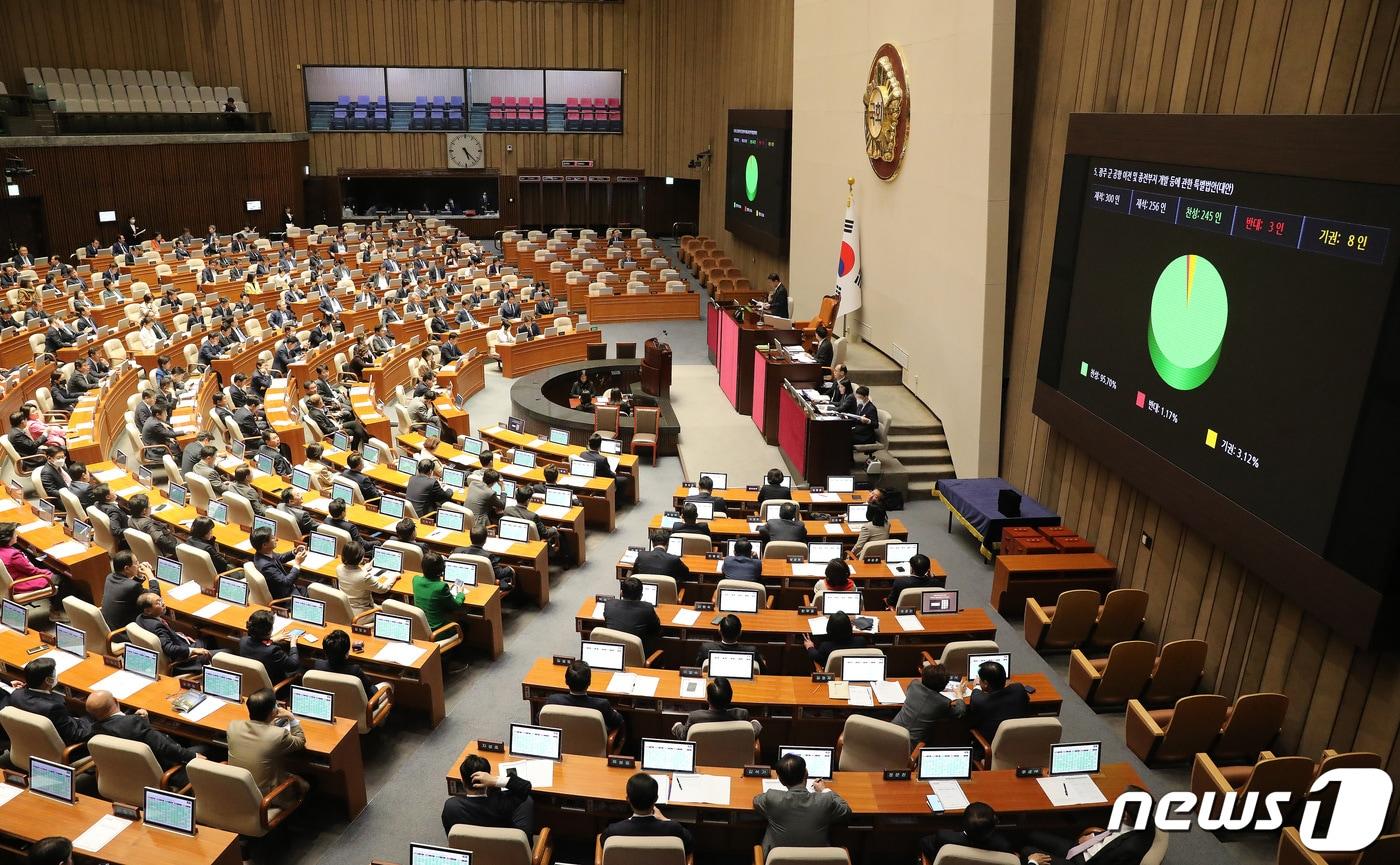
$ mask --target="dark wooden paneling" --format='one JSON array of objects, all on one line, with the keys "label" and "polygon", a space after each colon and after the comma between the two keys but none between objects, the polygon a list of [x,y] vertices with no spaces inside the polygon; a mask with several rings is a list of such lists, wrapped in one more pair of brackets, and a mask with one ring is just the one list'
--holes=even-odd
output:
[{"label": "dark wooden paneling", "polygon": [[[71,146],[12,148],[37,174],[22,181],[24,194],[43,196],[50,252],[66,256],[95,236],[109,245],[119,225],[97,225],[98,210],[116,208],[121,225],[134,213],[140,225],[172,237],[187,225],[198,235],[211,222],[228,231],[247,224],[280,229],[281,208],[289,204],[301,214],[303,170],[307,154],[306,141],[263,143],[173,144],[122,146]],[[244,212],[246,200],[261,200],[264,209],[255,215]]]},{"label": "dark wooden paneling", "polygon": [[[1054,3],[1023,3],[1018,7],[1011,199],[1012,225],[1002,475],[1055,506],[1103,552],[1119,562],[1124,582],[1152,591],[1146,635],[1159,640],[1198,637],[1210,641],[1205,685],[1229,696],[1256,690],[1281,690],[1291,697],[1280,750],[1316,756],[1323,747],[1377,750],[1395,775],[1400,773],[1400,654],[1355,651],[1258,576],[1247,571],[1033,415],[1031,411],[1068,120],[1070,112],[1225,113],[1374,113],[1400,108],[1400,4],[1386,0],[1180,0],[1140,3],[1123,0],[1066,0]],[[1154,537],[1151,550],[1138,543],[1143,531]]]}]

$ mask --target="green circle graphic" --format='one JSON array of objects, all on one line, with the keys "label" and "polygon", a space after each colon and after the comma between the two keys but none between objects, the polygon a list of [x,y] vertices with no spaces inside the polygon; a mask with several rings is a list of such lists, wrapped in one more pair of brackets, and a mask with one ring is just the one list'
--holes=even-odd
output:
[{"label": "green circle graphic", "polygon": [[1228,320],[1228,295],[1221,275],[1210,261],[1199,255],[1189,254],[1177,257],[1164,268],[1157,280],[1152,298],[1148,336],[1148,350],[1155,369],[1165,383],[1178,390],[1187,391],[1197,388],[1208,380],[1218,363]]},{"label": "green circle graphic", "polygon": [[747,197],[750,202],[754,201],[756,197],[758,189],[758,161],[756,155],[750,154],[747,159],[745,169],[745,184]]}]

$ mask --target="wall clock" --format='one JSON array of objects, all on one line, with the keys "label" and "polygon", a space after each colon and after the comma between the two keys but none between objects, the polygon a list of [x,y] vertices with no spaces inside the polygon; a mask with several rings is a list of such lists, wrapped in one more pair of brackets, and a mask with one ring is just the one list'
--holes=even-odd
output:
[{"label": "wall clock", "polygon": [[484,150],[483,135],[479,133],[467,133],[446,136],[447,162],[450,168],[482,168],[484,163]]}]

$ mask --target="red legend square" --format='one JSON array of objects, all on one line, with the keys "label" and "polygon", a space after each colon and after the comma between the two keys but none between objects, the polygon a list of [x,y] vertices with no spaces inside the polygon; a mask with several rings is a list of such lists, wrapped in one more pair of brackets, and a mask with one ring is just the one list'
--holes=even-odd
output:
[{"label": "red legend square", "polygon": [[1145,408],[1145,394],[1139,390],[1136,397],[1136,403],[1137,407],[1141,408]]}]

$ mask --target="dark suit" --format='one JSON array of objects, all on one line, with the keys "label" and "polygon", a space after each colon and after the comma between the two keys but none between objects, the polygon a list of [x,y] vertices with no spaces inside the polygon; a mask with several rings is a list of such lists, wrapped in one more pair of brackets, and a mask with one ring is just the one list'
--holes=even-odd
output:
[{"label": "dark suit", "polygon": [[46,349],[51,353],[56,353],[62,348],[70,346],[76,341],[76,333],[66,326],[61,326],[56,324],[49,327],[46,332],[45,341]]},{"label": "dark suit", "polygon": [[823,668],[832,652],[842,649],[853,648],[864,648],[867,644],[866,638],[858,633],[854,633],[849,639],[837,639],[823,636],[816,639],[813,648],[808,650],[809,658]]},{"label": "dark suit", "polygon": [[856,421],[852,421],[852,443],[858,445],[875,443],[878,437],[879,421],[877,410],[872,402],[867,401],[863,407],[857,405],[852,413],[869,420],[869,424]]},{"label": "dark suit", "polygon": [[605,455],[591,449],[583,451],[579,454],[578,458],[588,460],[594,464],[595,477],[604,478],[613,478],[614,474],[608,461]]},{"label": "dark suit", "polygon": [[905,702],[892,722],[909,730],[911,742],[923,741],[929,728],[938,722],[962,716],[965,711],[965,706],[961,700],[951,701],[946,697],[925,687],[920,680],[916,680],[908,686]]},{"label": "dark suit", "polygon": [[518,776],[508,777],[506,789],[488,788],[485,796],[451,796],[444,803],[441,816],[444,831],[449,833],[454,825],[467,825],[491,828],[517,828],[528,836],[533,832],[533,801],[530,796],[532,786],[529,781]]},{"label": "dark suit", "polygon": [[562,693],[555,693],[548,696],[545,701],[546,705],[570,706],[579,708],[592,709],[600,712],[609,731],[616,729],[623,723],[623,717],[611,704],[606,698],[584,694]]},{"label": "dark suit", "polygon": [[815,360],[820,366],[828,367],[831,365],[834,355],[834,349],[831,339],[828,337],[820,341],[816,347],[814,355]]},{"label": "dark suit", "polygon": [[1028,844],[1022,849],[1023,859],[1031,852],[1044,852],[1051,855],[1051,865],[1082,865],[1087,862],[1093,865],[1139,865],[1152,844],[1155,832],[1146,830],[1124,832],[1111,840],[1087,860],[1083,852],[1072,858],[1066,858],[1066,854],[1080,843],[1076,840],[1067,839],[1050,833],[1036,831],[1028,834]]},{"label": "dark suit", "polygon": [[291,647],[289,652],[276,643],[265,643],[244,635],[240,640],[237,653],[242,657],[261,662],[274,684],[292,676],[299,672],[300,662],[295,643]]},{"label": "dark suit", "polygon": [[145,744],[150,748],[162,770],[166,770],[194,759],[197,753],[193,749],[182,745],[167,735],[152,728],[147,718],[134,714],[119,713],[92,724],[92,734],[102,734]]},{"label": "dark suit", "polygon": [[9,696],[9,706],[49,718],[65,745],[72,745],[86,741],[92,733],[89,719],[82,717],[76,717],[69,712],[64,698],[58,694],[21,687],[14,690]]},{"label": "dark suit", "polygon": [[191,658],[191,651],[200,644],[189,639],[175,630],[165,618],[140,615],[136,621],[142,628],[157,636],[160,641],[162,651],[176,673],[190,672],[201,668],[204,664]]},{"label": "dark suit", "polygon": [[761,582],[762,564],[760,559],[750,556],[728,556],[721,562],[720,571],[722,578]]},{"label": "dark suit", "polygon": [[1001,723],[1007,720],[1029,717],[1030,713],[1029,696],[1023,685],[1017,682],[1010,682],[998,691],[977,690],[972,693],[968,716],[972,727],[990,743]]},{"label": "dark suit", "polygon": [[829,844],[829,832],[832,825],[844,822],[852,812],[843,797],[831,790],[816,793],[800,787],[781,790],[765,790],[753,799],[754,808],[766,819],[768,824],[762,844],[765,855],[775,846],[825,846]]},{"label": "dark suit", "polygon": [[655,650],[661,635],[661,626],[659,618],[654,607],[643,600],[630,600],[619,598],[611,598],[606,601],[604,608],[604,624],[608,628],[632,634],[641,639],[644,651],[648,655]]},{"label": "dark suit", "polygon": [[233,418],[244,438],[252,438],[260,435],[261,429],[258,418],[246,404],[233,413]]},{"label": "dark suit", "polygon": [[711,504],[714,511],[719,512],[728,510],[727,504],[724,499],[715,496],[711,494],[698,493],[684,497],[684,503],[707,503]]},{"label": "dark suit", "polygon": [[779,283],[770,296],[769,301],[770,305],[769,314],[782,318],[787,318],[789,305],[788,296],[788,290],[784,284]]},{"label": "dark suit", "polygon": [[902,576],[895,579],[891,591],[887,597],[887,602],[891,607],[896,604],[902,591],[909,588],[917,588],[933,590],[940,590],[944,588],[946,581],[942,578],[937,578],[929,575],[921,576]]},{"label": "dark suit", "polygon": [[920,844],[922,851],[930,862],[934,861],[942,847],[953,845],[991,852],[1004,853],[1015,853],[1010,840],[1000,832],[993,831],[987,837],[977,840],[970,839],[962,830],[939,829],[936,833],[921,838]]},{"label": "dark suit", "polygon": [[[104,618],[111,631],[126,627],[137,619],[140,614],[140,609],[137,603],[139,596],[148,590],[160,593],[158,583],[153,577],[148,586],[137,579],[133,579],[124,575],[113,572],[107,575],[104,585],[101,609]],[[115,526],[112,531],[117,534]]]},{"label": "dark suit", "polygon": [[350,536],[351,540],[362,543],[361,537],[356,526],[348,520],[332,518],[328,516],[322,521],[324,525],[328,525],[344,531]]},{"label": "dark suit", "polygon": [[452,499],[452,493],[447,490],[431,475],[417,474],[410,478],[406,488],[406,496],[420,517],[429,513],[436,511],[441,504]]},{"label": "dark suit", "polygon": [[320,658],[315,661],[312,667],[313,670],[349,676],[359,680],[367,696],[372,696],[376,689],[375,685],[365,674],[360,665],[347,661],[335,665],[327,658]]},{"label": "dark suit", "polygon": [[16,451],[21,458],[38,454],[40,446],[40,442],[36,440],[23,428],[11,429],[9,438]]},{"label": "dark suit", "polygon": [[341,474],[343,478],[356,484],[360,490],[362,496],[367,502],[377,500],[380,496],[380,492],[373,480],[361,472],[351,470],[347,470]]},{"label": "dark suit", "polygon": [[287,564],[293,560],[294,553],[289,552],[280,555],[274,554],[256,554],[253,560],[255,567],[262,574],[274,601],[290,597],[295,586],[295,576],[297,569],[294,565],[289,571]]},{"label": "dark suit", "polygon": [[686,827],[674,820],[662,820],[650,815],[635,816],[610,824],[602,834],[603,844],[611,837],[676,837],[682,840],[686,853],[689,854],[692,844],[692,835]]},{"label": "dark suit", "polygon": [[688,567],[680,557],[672,555],[663,548],[644,550],[638,553],[633,568],[633,573],[642,574],[655,574],[673,577],[679,585],[690,578],[691,573]]},{"label": "dark suit", "polygon": [[673,526],[671,530],[674,533],[680,533],[702,535],[706,537],[710,537],[710,531],[707,523],[698,521],[694,523],[689,523],[681,522]]},{"label": "dark suit", "polygon": [[805,525],[800,521],[792,521],[780,519],[769,519],[759,530],[760,536],[765,543],[772,541],[794,541],[805,542],[809,539]]},{"label": "dark suit", "polygon": [[71,478],[65,479],[65,474],[51,462],[47,462],[42,466],[40,474],[44,495],[53,498],[60,511],[64,502],[58,498],[59,490],[67,488],[71,483]]},{"label": "dark suit", "polygon": [[708,659],[711,652],[716,651],[745,652],[752,652],[759,664],[760,672],[766,667],[763,657],[755,645],[745,644],[728,644],[718,641],[705,641],[697,652],[696,665],[703,665]]},{"label": "dark suit", "polygon": [[791,499],[791,493],[789,489],[781,485],[770,484],[764,483],[760,488],[757,498],[757,503],[761,506],[767,499]]},{"label": "dark suit", "polygon": [[135,425],[138,430],[144,429],[146,423],[151,417],[153,413],[153,407],[142,400],[137,403],[133,411],[133,420]]},{"label": "dark suit", "polygon": [[223,556],[217,544],[209,540],[192,538],[187,539],[185,543],[209,554],[214,567],[217,573],[224,573],[233,567]]}]

